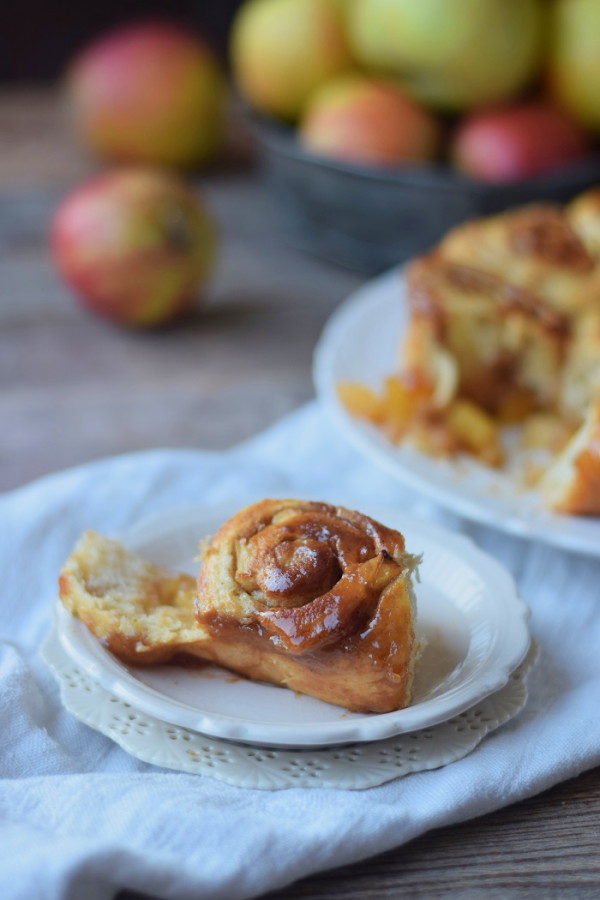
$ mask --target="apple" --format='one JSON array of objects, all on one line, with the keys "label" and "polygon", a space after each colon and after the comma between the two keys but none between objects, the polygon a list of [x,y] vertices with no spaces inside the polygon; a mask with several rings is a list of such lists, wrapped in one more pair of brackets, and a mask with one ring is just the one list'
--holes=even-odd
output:
[{"label": "apple", "polygon": [[130,163],[184,167],[199,165],[213,159],[223,144],[225,124],[226,84],[221,69],[209,47],[197,36],[181,27],[165,22],[148,22],[122,27],[97,40],[77,57],[69,69],[66,81],[74,125],[83,143],[99,157]]},{"label": "apple", "polygon": [[555,99],[581,123],[596,132],[600,132],[600,3],[596,0],[557,0],[552,7],[552,30],[549,65],[549,78],[550,88]]},{"label": "apple", "polygon": [[348,7],[348,24],[350,44],[357,61],[367,69],[400,77],[408,92],[426,105],[450,111],[459,111],[478,105],[499,101],[517,92],[532,78],[539,68],[545,19],[545,0],[355,0]]},{"label": "apple", "polygon": [[309,95],[322,83],[352,65],[347,43],[340,0],[246,0],[234,19],[231,36],[231,56],[235,81],[243,97],[259,111],[268,115],[292,121],[298,117]]},{"label": "apple", "polygon": [[498,183],[523,179],[550,171],[585,155],[590,151],[589,141],[583,129],[563,112],[544,102],[530,102],[474,113],[466,117],[457,129],[451,142],[450,154],[456,168],[475,179]]},{"label": "apple", "polygon": [[59,206],[52,223],[51,244],[57,268],[84,305],[95,312],[124,325],[144,327],[156,326],[175,318],[193,304],[197,290],[205,281],[210,271],[215,253],[215,232],[210,219],[195,195],[179,177],[171,173],[142,168],[115,171],[96,177],[73,191]]},{"label": "apple", "polygon": [[392,83],[356,74],[340,77],[324,85],[314,93],[308,103],[299,127],[299,139],[302,145],[312,152],[347,162],[378,166],[392,166],[400,163],[430,160],[435,154],[439,143],[440,129],[436,119]]}]

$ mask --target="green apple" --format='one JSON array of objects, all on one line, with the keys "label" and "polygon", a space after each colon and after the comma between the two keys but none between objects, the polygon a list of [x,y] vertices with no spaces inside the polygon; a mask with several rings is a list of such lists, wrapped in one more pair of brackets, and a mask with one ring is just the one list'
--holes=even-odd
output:
[{"label": "green apple", "polygon": [[240,91],[250,104],[263,113],[288,120],[296,120],[311,92],[328,79],[352,66],[346,39],[341,0],[246,0],[238,12],[233,24],[231,39],[231,56],[235,80]]},{"label": "green apple", "polygon": [[594,131],[600,131],[600,2],[596,0],[557,0],[552,9],[552,31],[549,70],[549,79],[554,98],[580,122]]},{"label": "green apple", "polygon": [[442,109],[457,111],[507,98],[523,88],[538,70],[542,51],[545,16],[542,0],[356,0],[348,8],[349,39],[356,59],[365,67],[399,77],[410,94],[425,104]]}]

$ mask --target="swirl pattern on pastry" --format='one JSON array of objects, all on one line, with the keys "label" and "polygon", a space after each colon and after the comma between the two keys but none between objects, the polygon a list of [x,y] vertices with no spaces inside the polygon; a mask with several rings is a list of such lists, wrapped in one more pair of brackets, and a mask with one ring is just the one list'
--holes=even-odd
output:
[{"label": "swirl pattern on pastry", "polygon": [[364,515],[330,504],[296,500],[264,500],[237,513],[219,529],[205,552],[198,581],[197,620],[212,635],[211,650],[214,660],[250,677],[282,684],[354,710],[388,711],[409,704],[416,644],[413,623],[413,597],[409,576],[416,560],[407,553],[402,535]]}]

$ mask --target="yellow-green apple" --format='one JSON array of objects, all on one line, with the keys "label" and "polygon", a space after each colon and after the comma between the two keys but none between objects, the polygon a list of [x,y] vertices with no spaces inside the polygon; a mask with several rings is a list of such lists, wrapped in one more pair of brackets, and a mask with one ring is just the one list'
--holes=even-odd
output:
[{"label": "yellow-green apple", "polygon": [[538,69],[542,49],[545,12],[543,0],[355,0],[348,7],[349,38],[356,60],[367,68],[399,76],[410,94],[425,104],[449,110],[461,110],[507,98],[526,85]]},{"label": "yellow-green apple", "polygon": [[66,81],[75,129],[86,146],[98,156],[123,162],[182,167],[200,165],[212,159],[222,146],[225,126],[226,84],[220,66],[211,50],[201,38],[179,26],[163,22],[148,22],[122,27],[99,39],[80,53],[69,69]]},{"label": "yellow-green apple", "polygon": [[231,39],[231,57],[235,80],[240,91],[249,103],[261,112],[287,120],[296,120],[308,97],[320,84],[340,72],[350,68],[352,63],[348,49],[340,0],[246,0],[238,12],[233,24]]},{"label": "yellow-green apple", "polygon": [[299,128],[299,141],[313,153],[363,165],[390,166],[402,163],[429,160],[433,158],[439,145],[440,129],[436,118],[410,98],[395,85],[386,81],[357,74],[348,74],[325,84],[314,93],[308,103]]},{"label": "yellow-green apple", "polygon": [[74,190],[60,205],[53,220],[51,239],[54,258],[59,271],[85,306],[121,324],[139,327],[152,327],[173,319],[192,305],[199,287],[205,282],[213,263],[216,241],[211,219],[195,195],[179,177],[171,173],[142,168],[116,170],[95,178]]},{"label": "yellow-green apple", "polygon": [[549,80],[553,96],[580,122],[594,131],[600,131],[600,3],[596,0],[557,0],[552,7],[552,25],[549,67]]},{"label": "yellow-green apple", "polygon": [[565,113],[546,103],[528,102],[485,111],[475,112],[465,118],[458,127],[451,142],[450,154],[456,168],[476,179],[497,183],[523,179],[550,171],[587,154],[590,149],[590,143],[584,130]]}]

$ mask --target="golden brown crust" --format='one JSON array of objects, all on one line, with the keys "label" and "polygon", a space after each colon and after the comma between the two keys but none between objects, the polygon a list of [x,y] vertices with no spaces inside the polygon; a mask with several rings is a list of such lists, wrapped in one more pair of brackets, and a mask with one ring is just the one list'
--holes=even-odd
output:
[{"label": "golden brown crust", "polygon": [[[536,204],[460,225],[450,231],[435,250],[411,263],[407,270],[407,295],[410,317],[402,350],[402,371],[399,377],[428,378],[432,386],[429,411],[419,408],[419,416],[395,429],[402,437],[435,456],[438,446],[449,456],[467,449],[488,464],[493,457],[486,451],[485,432],[495,428],[498,435],[505,423],[526,422],[529,416],[544,412],[562,423],[563,432],[589,428],[588,410],[600,399],[600,188],[584,193],[564,209],[552,204]],[[552,473],[543,483],[543,494],[555,509],[571,513],[600,514],[600,500],[595,489],[596,451],[574,456],[580,438],[575,438],[557,464],[558,481]],[[470,441],[471,425],[478,425],[479,437]],[[379,415],[385,423],[388,410],[383,407]]]},{"label": "golden brown crust", "polygon": [[508,246],[517,256],[529,259],[533,267],[535,262],[541,264],[542,271],[531,270],[532,280],[544,281],[554,267],[588,275],[594,267],[594,262],[580,238],[572,227],[562,208],[548,204],[541,204],[525,208],[505,217],[505,222]]},{"label": "golden brown crust", "polygon": [[481,268],[518,287],[526,289],[559,312],[573,314],[586,305],[588,301],[585,290],[596,267],[596,262],[560,207],[549,204],[535,204],[484,219],[476,220],[453,228],[440,244],[440,251],[447,260]]},{"label": "golden brown crust", "polygon": [[498,408],[507,392],[516,386],[529,390],[539,405],[548,405],[556,400],[559,390],[559,378],[569,336],[569,320],[529,290],[512,284],[492,272],[446,259],[440,251],[418,259],[407,268],[407,294],[411,315],[404,347],[404,364],[409,371],[423,369],[434,354],[436,346],[444,348],[455,360],[458,372],[456,393],[493,412]]},{"label": "golden brown crust", "polygon": [[583,242],[589,254],[597,260],[600,255],[600,188],[593,188],[576,197],[566,208],[566,216],[571,226]]},{"label": "golden brown crust", "polygon": [[596,307],[585,311],[572,323],[572,335],[563,372],[559,408],[564,415],[576,421],[583,421],[590,404],[600,397],[600,294]]},{"label": "golden brown crust", "polygon": [[129,552],[118,542],[88,530],[81,537],[60,571],[59,580],[59,594],[62,604],[85,625],[118,658],[129,664],[166,663],[181,654],[199,656],[207,634],[196,621],[194,611],[196,588],[195,579],[190,575],[173,573]]},{"label": "golden brown crust", "polygon": [[361,514],[328,504],[294,500],[264,500],[235,514],[214,536],[205,554],[198,581],[197,621],[213,636],[208,652],[213,660],[251,678],[269,681],[353,710],[384,712],[406,706],[410,701],[415,649],[410,571],[413,559],[405,552],[403,536]]}]

